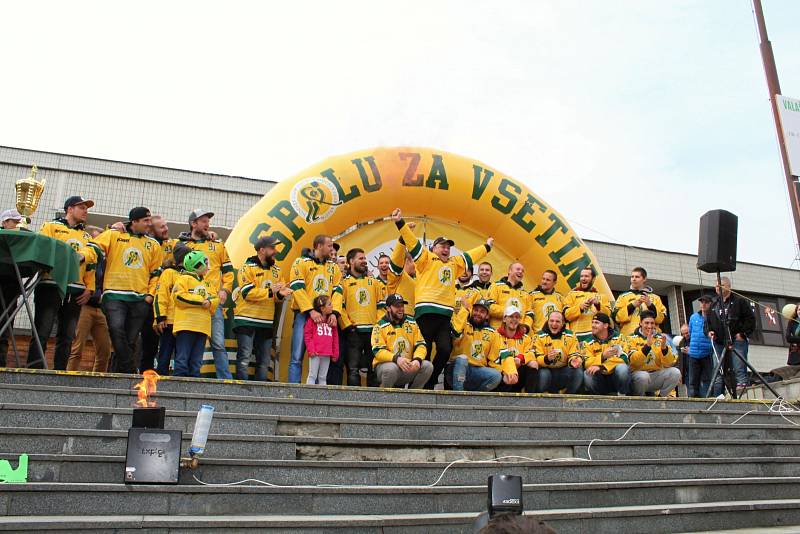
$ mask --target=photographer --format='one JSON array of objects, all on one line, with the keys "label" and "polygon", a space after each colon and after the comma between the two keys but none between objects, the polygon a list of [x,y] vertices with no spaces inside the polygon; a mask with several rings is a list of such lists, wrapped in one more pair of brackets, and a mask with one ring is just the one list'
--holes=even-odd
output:
[{"label": "photographer", "polygon": [[[707,317],[705,328],[707,334],[712,339],[717,356],[721,358],[725,357],[725,369],[732,369],[735,377],[735,395],[737,399],[748,385],[748,379],[746,363],[749,345],[749,339],[755,328],[755,317],[749,302],[731,291],[731,283],[729,277],[722,277],[715,287],[717,295],[712,304],[710,312]],[[718,375],[713,378],[713,395],[720,395],[723,390],[722,378]],[[737,352],[741,359],[732,352]]]}]

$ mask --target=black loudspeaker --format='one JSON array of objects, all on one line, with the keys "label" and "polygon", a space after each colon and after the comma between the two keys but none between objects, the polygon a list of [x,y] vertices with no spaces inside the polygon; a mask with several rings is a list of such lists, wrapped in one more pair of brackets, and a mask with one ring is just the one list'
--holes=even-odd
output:
[{"label": "black loudspeaker", "polygon": [[724,210],[713,210],[706,213],[700,218],[697,268],[708,273],[727,272],[736,271],[737,234],[738,230],[738,216]]}]

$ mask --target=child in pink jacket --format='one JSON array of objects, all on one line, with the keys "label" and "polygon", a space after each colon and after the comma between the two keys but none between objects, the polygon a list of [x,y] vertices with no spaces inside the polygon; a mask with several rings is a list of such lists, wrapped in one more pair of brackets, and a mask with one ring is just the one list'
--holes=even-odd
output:
[{"label": "child in pink jacket", "polygon": [[313,308],[322,315],[322,319],[318,324],[310,320],[306,321],[304,329],[304,339],[309,358],[309,371],[306,383],[310,384],[327,385],[326,379],[331,358],[337,362],[339,351],[338,330],[326,323],[333,312],[331,297],[324,295],[319,295],[313,301]]}]

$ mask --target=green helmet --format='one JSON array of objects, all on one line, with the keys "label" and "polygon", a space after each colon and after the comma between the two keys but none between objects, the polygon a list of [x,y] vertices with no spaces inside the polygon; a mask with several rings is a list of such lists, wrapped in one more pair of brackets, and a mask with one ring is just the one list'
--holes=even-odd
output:
[{"label": "green helmet", "polygon": [[204,252],[200,251],[191,251],[184,256],[183,264],[184,268],[187,272],[194,273],[206,266],[207,266],[207,258]]}]

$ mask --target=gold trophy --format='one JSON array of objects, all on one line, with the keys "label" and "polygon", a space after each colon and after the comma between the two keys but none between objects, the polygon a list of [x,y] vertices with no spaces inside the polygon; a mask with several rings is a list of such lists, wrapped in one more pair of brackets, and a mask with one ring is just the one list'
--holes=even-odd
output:
[{"label": "gold trophy", "polygon": [[36,181],[36,175],[38,172],[38,167],[34,164],[31,169],[29,176],[24,179],[19,180],[15,183],[16,197],[16,205],[17,211],[24,217],[17,225],[17,229],[27,229],[31,221],[31,215],[36,211],[47,180]]}]

